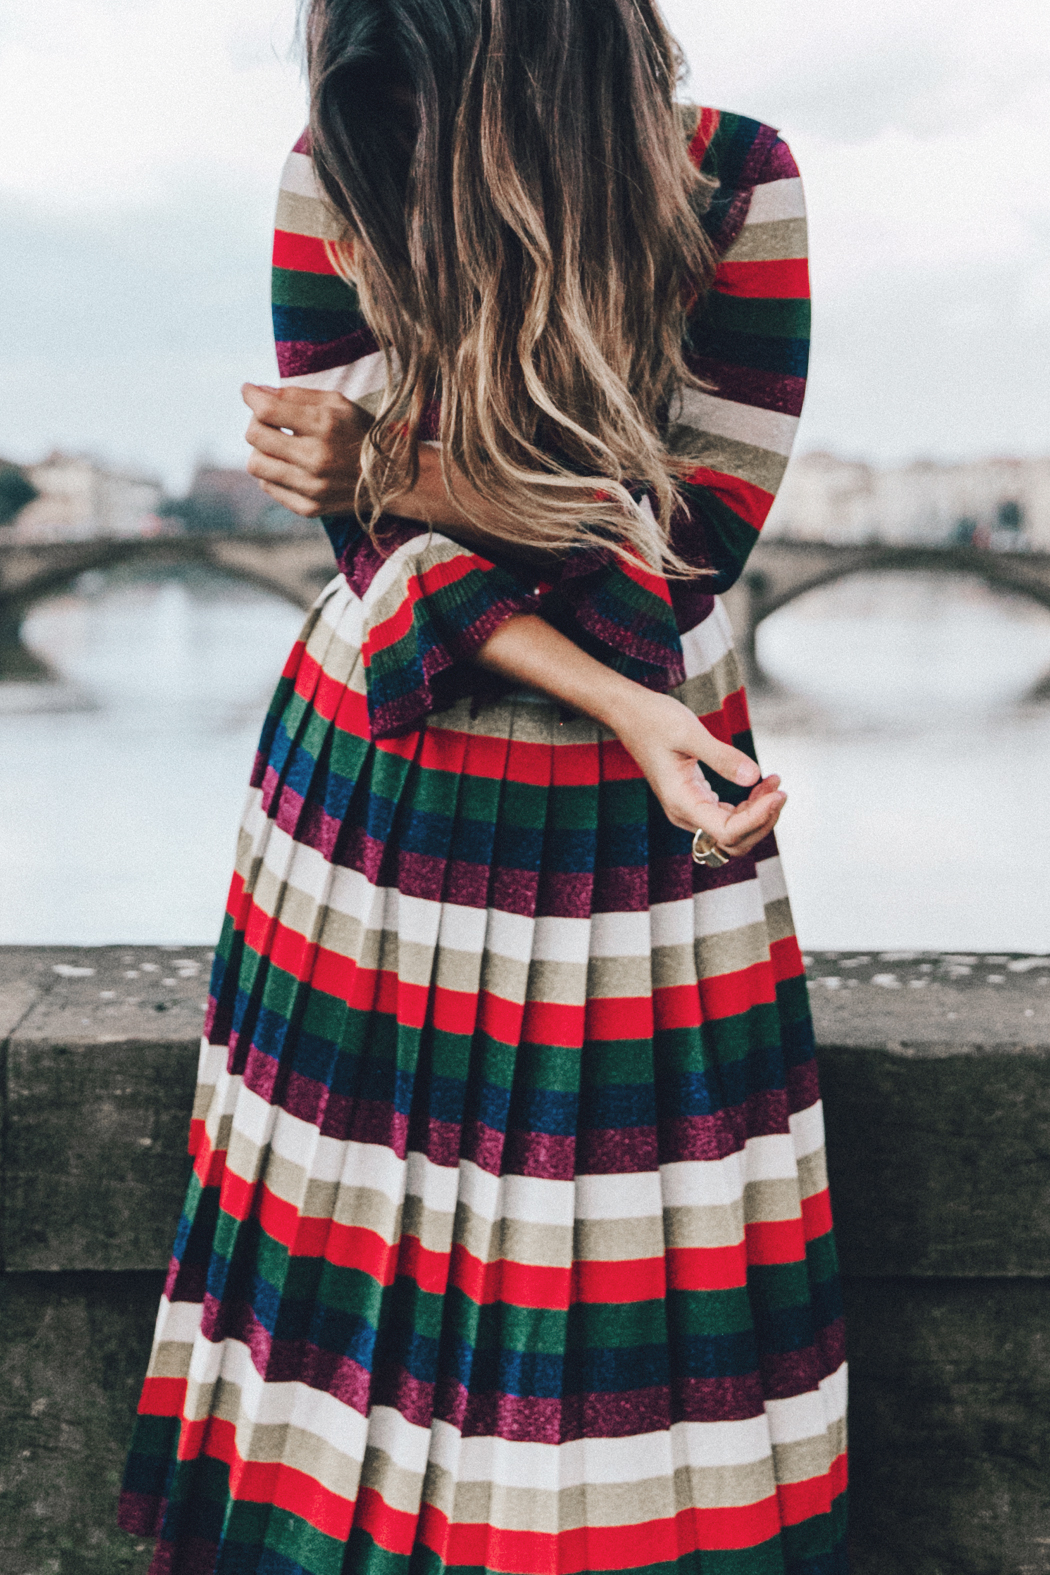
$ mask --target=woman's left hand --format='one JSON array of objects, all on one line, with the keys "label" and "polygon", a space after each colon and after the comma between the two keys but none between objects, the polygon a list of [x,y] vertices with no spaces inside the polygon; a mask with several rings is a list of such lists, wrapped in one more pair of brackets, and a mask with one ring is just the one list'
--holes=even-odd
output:
[{"label": "woman's left hand", "polygon": [[339,393],[291,387],[278,389],[244,383],[241,395],[253,414],[245,436],[252,449],[246,468],[270,497],[303,518],[353,513],[360,466],[360,445],[372,422],[368,414]]}]

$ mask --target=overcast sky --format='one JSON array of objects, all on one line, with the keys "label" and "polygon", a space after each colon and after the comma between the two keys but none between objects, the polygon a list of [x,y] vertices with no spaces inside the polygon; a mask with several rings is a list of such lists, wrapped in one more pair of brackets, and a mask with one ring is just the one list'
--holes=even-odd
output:
[{"label": "overcast sky", "polygon": [[[275,376],[268,312],[270,226],[279,167],[304,118],[304,93],[291,47],[292,0],[5,0],[0,20],[0,457],[31,461],[56,445],[151,469],[179,489],[200,455],[235,464],[244,456],[239,382]],[[665,11],[691,62],[690,97],[778,124],[796,152],[808,193],[816,305],[812,380],[799,445],[879,460],[1050,452],[1050,17],[1044,0],[893,0],[862,9],[834,0],[666,0]]]}]

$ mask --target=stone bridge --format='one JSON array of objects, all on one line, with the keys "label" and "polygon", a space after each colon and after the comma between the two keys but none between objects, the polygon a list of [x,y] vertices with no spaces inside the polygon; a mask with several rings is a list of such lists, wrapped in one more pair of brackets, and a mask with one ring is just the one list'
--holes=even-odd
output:
[{"label": "stone bridge", "polygon": [[[770,684],[756,656],[756,633],[761,621],[800,596],[854,574],[900,570],[974,575],[995,589],[1024,595],[1050,610],[1050,553],[993,551],[970,547],[892,545],[875,542],[852,546],[770,539],[759,543],[740,582],[729,591],[724,598],[734,626],[746,682],[752,691]],[[1032,691],[1032,698],[1050,698],[1050,674]]]},{"label": "stone bridge", "polygon": [[[248,582],[306,608],[333,571],[331,548],[319,527],[316,532],[268,533],[213,533],[166,537],[95,540],[48,545],[0,545],[0,678],[44,676],[41,662],[21,643],[20,625],[30,605],[70,588],[82,574],[128,565],[155,566],[198,562]],[[770,684],[756,657],[756,629],[766,617],[805,593],[857,573],[895,570],[962,573],[976,576],[994,588],[1023,595],[1050,609],[1050,553],[991,552],[970,547],[898,546],[876,543],[852,546],[772,539],[760,542],[740,582],[726,596],[748,685],[753,690]],[[1050,698],[1050,674],[1033,692],[1033,697]]]},{"label": "stone bridge", "polygon": [[68,589],[84,574],[130,565],[145,567],[202,564],[272,592],[306,609],[335,570],[330,544],[319,527],[315,531],[276,533],[206,533],[166,537],[100,539],[54,544],[0,544],[0,678],[37,678],[47,676],[43,663],[21,643],[21,624],[31,605]]}]

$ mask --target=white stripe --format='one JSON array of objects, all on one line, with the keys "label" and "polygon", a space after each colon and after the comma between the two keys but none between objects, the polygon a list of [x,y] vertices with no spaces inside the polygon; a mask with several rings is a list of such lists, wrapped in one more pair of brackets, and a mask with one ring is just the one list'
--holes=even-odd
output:
[{"label": "white stripe", "polygon": [[806,213],[804,193],[801,179],[796,177],[756,185],[753,190],[745,224],[750,225],[790,219],[805,218]]},{"label": "white stripe", "polygon": [[778,1446],[825,1435],[829,1425],[841,1419],[846,1413],[846,1369],[844,1365],[823,1382],[818,1389],[780,1400],[766,1400],[765,1405],[772,1442]]},{"label": "white stripe", "polygon": [[528,963],[537,954],[533,942],[534,929],[538,928],[535,920],[527,916],[491,908],[486,910],[478,910],[485,919],[485,932],[484,949],[490,954],[513,961]]},{"label": "white stripe", "polygon": [[281,189],[297,196],[324,202],[322,191],[317,181],[312,161],[308,155],[293,151],[289,155],[285,163],[280,182]]},{"label": "white stripe", "polygon": [[673,1424],[669,1430],[620,1438],[586,1438],[559,1444],[523,1442],[485,1436],[463,1438],[450,1423],[434,1420],[429,1457],[461,1482],[490,1482],[502,1486],[552,1491],[583,1486],[629,1484],[671,1475],[676,1467],[746,1466],[770,1457],[769,1431],[764,1415],[737,1421]]},{"label": "white stripe", "polygon": [[363,1459],[370,1420],[350,1406],[323,1391],[297,1381],[264,1380],[255,1367],[248,1347],[240,1341],[228,1339],[223,1344],[221,1376],[239,1388],[242,1407],[237,1419],[238,1444],[250,1457],[250,1443],[241,1436],[243,1428],[252,1425],[292,1425],[323,1440],[346,1459],[359,1465]]},{"label": "white stripe", "polygon": [[420,1476],[424,1475],[431,1444],[431,1429],[408,1421],[403,1414],[391,1407],[374,1406],[370,1412],[367,1443],[383,1451],[397,1466]]},{"label": "white stripe", "polygon": [[350,364],[283,378],[282,385],[339,392],[351,402],[371,394],[382,394],[386,386],[386,368],[382,352],[374,352],[357,359]]},{"label": "white stripe", "polygon": [[711,671],[715,666],[733,647],[732,629],[728,616],[720,599],[716,598],[711,614],[692,629],[682,634],[681,639],[685,669],[687,678],[699,677]]},{"label": "white stripe", "polygon": [[702,1161],[684,1161],[665,1164],[660,1167],[661,1190],[665,1207],[693,1208],[737,1203],[743,1198],[744,1178],[744,1153],[740,1150],[716,1160]]},{"label": "white stripe", "polygon": [[225,1070],[229,1054],[229,1047],[225,1045],[211,1045],[203,1036],[198,1061],[197,1084],[209,1087],[214,1087]]},{"label": "white stripe", "polygon": [[695,939],[695,925],[694,902],[690,896],[665,903],[653,904],[649,910],[650,928],[653,948],[662,947],[693,946]]},{"label": "white stripe", "polygon": [[798,1175],[796,1151],[791,1131],[784,1134],[767,1134],[748,1138],[744,1151],[744,1172],[747,1183],[769,1180],[796,1179]]},{"label": "white stripe", "polygon": [[673,412],[675,421],[704,433],[742,443],[787,457],[791,451],[798,424],[797,417],[722,398],[694,389],[682,389],[680,406]]},{"label": "white stripe", "polygon": [[575,1215],[577,1219],[606,1220],[623,1220],[635,1218],[662,1218],[664,1200],[659,1172],[652,1171],[630,1173],[577,1176],[575,1182]]},{"label": "white stripe", "polygon": [[184,1344],[192,1344],[198,1336],[203,1313],[203,1302],[168,1300],[166,1296],[162,1296],[156,1323],[154,1339],[155,1343],[166,1342]]},{"label": "white stripe", "polygon": [[807,1108],[789,1115],[789,1125],[797,1158],[802,1159],[823,1149],[825,1141],[825,1135],[822,1108],[822,1104],[820,1099]]},{"label": "white stripe", "polygon": [[573,1220],[574,1184],[571,1180],[560,1181],[509,1174],[497,1177],[470,1161],[460,1160],[458,1174],[458,1198],[478,1217],[489,1222],[504,1219],[528,1223],[570,1226]]},{"label": "white stripe", "polygon": [[768,904],[774,901],[786,898],[788,894],[781,861],[778,855],[756,862],[756,869],[760,884],[763,904]]},{"label": "white stripe", "polygon": [[530,957],[524,960],[540,960],[585,965],[589,954],[589,937],[591,921],[585,918],[568,918],[552,916],[543,916],[536,919]]},{"label": "white stripe", "polygon": [[593,915],[590,922],[589,955],[593,957],[649,957],[653,945],[649,912],[642,911],[627,913],[606,912]]},{"label": "white stripe", "polygon": [[695,916],[695,934],[699,939],[732,931],[764,921],[763,897],[759,881],[752,879],[729,886],[697,893],[694,898]]}]

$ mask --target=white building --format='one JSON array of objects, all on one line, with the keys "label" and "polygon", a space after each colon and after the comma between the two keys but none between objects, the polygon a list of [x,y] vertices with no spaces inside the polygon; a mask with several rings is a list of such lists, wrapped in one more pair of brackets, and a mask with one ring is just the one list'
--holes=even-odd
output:
[{"label": "white building", "polygon": [[818,452],[793,459],[764,534],[799,540],[821,540],[847,544],[876,539],[892,543],[933,543],[974,539],[979,545],[1022,546],[1050,552],[1050,457],[1027,459],[996,458],[953,464],[919,460],[903,466],[880,468]]},{"label": "white building", "polygon": [[161,526],[154,513],[164,494],[159,480],[129,472],[107,469],[89,457],[54,453],[38,464],[21,467],[40,495],[22,509],[4,533],[4,541],[33,543],[133,536],[155,534]]}]

